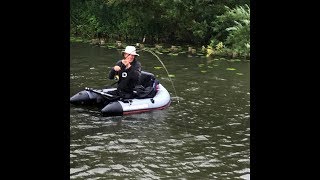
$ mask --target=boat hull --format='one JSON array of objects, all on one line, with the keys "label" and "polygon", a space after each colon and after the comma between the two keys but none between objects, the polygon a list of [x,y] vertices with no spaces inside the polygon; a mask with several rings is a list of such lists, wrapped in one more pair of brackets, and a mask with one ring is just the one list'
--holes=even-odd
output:
[{"label": "boat hull", "polygon": [[[129,99],[121,100],[110,102],[100,94],[93,92],[85,90],[81,91],[70,98],[71,104],[79,105],[97,104],[102,106],[101,112],[103,116],[119,116],[124,115],[141,113],[156,110],[160,110],[165,108],[169,106],[171,102],[170,95],[168,91],[160,84],[157,87],[157,92],[155,96],[151,98],[135,99]],[[115,90],[115,88],[111,88],[109,89],[103,89],[98,91],[106,93],[109,91]]]}]

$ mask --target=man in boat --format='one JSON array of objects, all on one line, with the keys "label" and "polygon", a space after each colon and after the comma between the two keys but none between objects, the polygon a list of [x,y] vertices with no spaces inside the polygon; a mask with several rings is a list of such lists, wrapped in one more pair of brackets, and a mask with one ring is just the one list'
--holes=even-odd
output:
[{"label": "man in boat", "polygon": [[118,61],[114,67],[110,70],[108,78],[111,79],[117,79],[118,83],[117,90],[109,92],[107,93],[115,96],[116,97],[111,100],[116,100],[120,98],[127,99],[133,98],[134,97],[134,93],[133,92],[134,88],[138,83],[141,72],[141,63],[135,58],[140,55],[136,53],[136,48],[133,46],[127,46],[123,52],[122,50],[123,59]]}]

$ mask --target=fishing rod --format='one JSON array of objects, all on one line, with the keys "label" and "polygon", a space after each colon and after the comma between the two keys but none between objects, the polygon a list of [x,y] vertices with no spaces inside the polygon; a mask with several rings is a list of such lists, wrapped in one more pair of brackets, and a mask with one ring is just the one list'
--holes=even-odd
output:
[{"label": "fishing rod", "polygon": [[116,78],[114,78],[116,81],[110,85],[106,85],[105,88],[110,88],[116,84],[117,82],[118,84],[118,78],[114,77]]},{"label": "fishing rod", "polygon": [[156,54],[152,51],[145,48],[144,48],[140,50],[146,51],[150,53],[155,56],[162,65],[166,71],[166,72],[171,83],[175,93],[175,95],[177,98],[179,104],[179,101],[175,87],[171,78],[167,69],[164,64]]}]

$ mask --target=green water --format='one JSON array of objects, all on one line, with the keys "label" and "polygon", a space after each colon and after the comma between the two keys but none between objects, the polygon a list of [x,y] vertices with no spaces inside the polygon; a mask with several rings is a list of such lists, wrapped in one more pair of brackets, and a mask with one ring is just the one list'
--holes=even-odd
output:
[{"label": "green water", "polygon": [[[185,54],[179,54],[178,56],[158,55],[165,65],[174,84],[174,89],[165,69],[161,68],[161,63],[150,53],[141,51],[139,59],[143,70],[151,72],[156,75],[161,84],[168,90],[172,97],[172,103],[167,109],[140,114],[118,117],[102,117],[97,108],[78,107],[70,104],[70,179],[250,179],[250,63],[228,59],[209,59],[202,57],[189,57]],[[103,48],[79,43],[72,43],[70,51],[70,96],[87,87],[97,88],[112,84],[114,81],[107,79],[109,69],[114,66],[115,62],[121,58],[121,50]],[[174,92],[176,88],[178,98]]]}]

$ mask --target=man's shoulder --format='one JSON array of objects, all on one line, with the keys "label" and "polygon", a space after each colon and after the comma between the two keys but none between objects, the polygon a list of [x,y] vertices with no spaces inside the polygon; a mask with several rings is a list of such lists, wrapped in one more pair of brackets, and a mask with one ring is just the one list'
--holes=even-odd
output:
[{"label": "man's shoulder", "polygon": [[141,67],[141,63],[137,60],[133,61],[132,65],[134,65],[136,67]]}]

